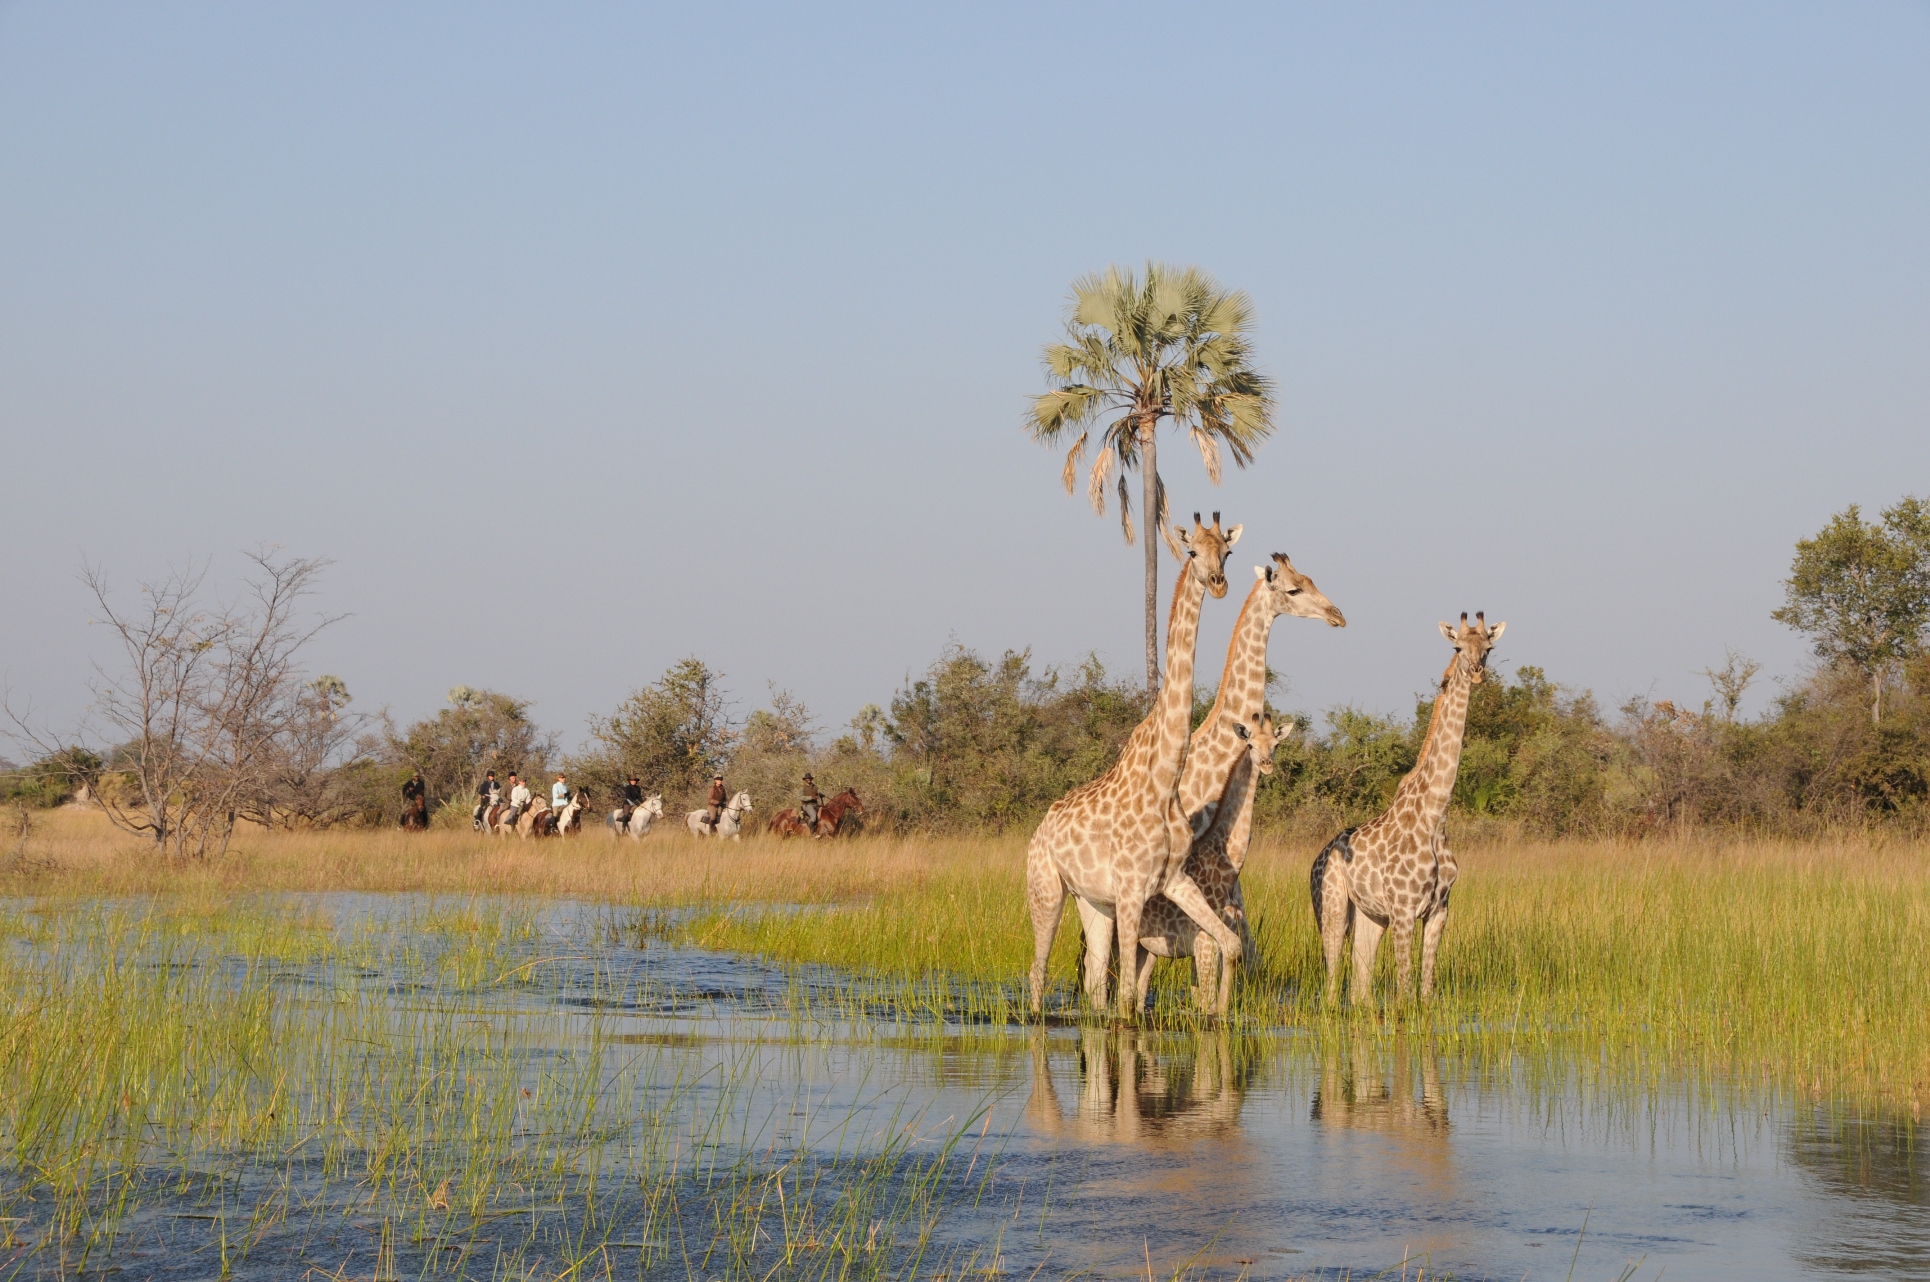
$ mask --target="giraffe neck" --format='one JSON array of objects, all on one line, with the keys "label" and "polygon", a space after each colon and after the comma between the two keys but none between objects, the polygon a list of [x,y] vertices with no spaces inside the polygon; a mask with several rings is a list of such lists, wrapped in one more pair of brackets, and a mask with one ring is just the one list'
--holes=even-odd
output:
[{"label": "giraffe neck", "polygon": [[1213,708],[1213,716],[1228,715],[1245,722],[1262,711],[1265,696],[1268,643],[1274,614],[1261,599],[1270,590],[1265,580],[1257,580],[1243,604],[1230,641],[1221,683]]},{"label": "giraffe neck", "polygon": [[1221,815],[1225,815],[1228,807],[1232,807],[1232,821],[1228,828],[1225,844],[1225,852],[1229,864],[1236,874],[1242,870],[1246,851],[1250,840],[1252,816],[1260,775],[1257,765],[1248,754],[1244,754],[1236,764],[1221,803]]},{"label": "giraffe neck", "polygon": [[1457,776],[1472,683],[1470,675],[1458,654],[1446,670],[1416,766],[1400,784],[1396,801],[1412,796],[1419,801],[1419,823],[1423,831],[1431,831],[1445,816]]},{"label": "giraffe neck", "polygon": [[1189,561],[1181,565],[1169,616],[1165,671],[1154,714],[1156,721],[1155,745],[1149,772],[1152,786],[1163,794],[1176,788],[1187,745],[1191,719],[1197,628],[1206,586]]}]

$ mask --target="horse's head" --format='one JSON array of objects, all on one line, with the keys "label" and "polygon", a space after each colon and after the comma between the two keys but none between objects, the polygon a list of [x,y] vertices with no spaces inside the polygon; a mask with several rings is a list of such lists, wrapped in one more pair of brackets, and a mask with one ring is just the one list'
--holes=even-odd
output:
[{"label": "horse's head", "polygon": [[732,800],[729,809],[748,812],[753,808],[750,796],[747,791],[739,791]]},{"label": "horse's head", "polygon": [[644,812],[654,817],[661,818],[664,814],[663,798],[661,794],[656,794],[646,799],[642,806]]},{"label": "horse's head", "polygon": [[864,807],[854,788],[848,787],[839,794],[839,800],[845,801],[848,812],[862,816],[864,812]]}]

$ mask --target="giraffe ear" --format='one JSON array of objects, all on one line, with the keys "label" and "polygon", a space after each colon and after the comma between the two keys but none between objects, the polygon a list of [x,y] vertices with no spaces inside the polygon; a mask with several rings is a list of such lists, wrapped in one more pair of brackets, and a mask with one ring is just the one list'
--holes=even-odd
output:
[{"label": "giraffe ear", "polygon": [[1233,728],[1237,736],[1244,741],[1248,741],[1252,738],[1245,725],[1237,721],[1233,721]]},{"label": "giraffe ear", "polygon": [[1226,534],[1226,545],[1230,550],[1240,539],[1244,525],[1237,524]]},{"label": "giraffe ear", "polygon": [[1488,637],[1491,644],[1499,640],[1507,625],[1505,621],[1494,625],[1489,630]]},{"label": "giraffe ear", "polygon": [[1170,551],[1176,559],[1183,561],[1190,555],[1189,542],[1187,532],[1175,525],[1161,525],[1161,530]]},{"label": "giraffe ear", "polygon": [[1256,580],[1265,580],[1271,577],[1269,569],[1264,566],[1256,565],[1254,568]]},{"label": "giraffe ear", "polygon": [[1454,628],[1443,621],[1438,624],[1441,633],[1449,642],[1458,645],[1459,639],[1458,635]]}]

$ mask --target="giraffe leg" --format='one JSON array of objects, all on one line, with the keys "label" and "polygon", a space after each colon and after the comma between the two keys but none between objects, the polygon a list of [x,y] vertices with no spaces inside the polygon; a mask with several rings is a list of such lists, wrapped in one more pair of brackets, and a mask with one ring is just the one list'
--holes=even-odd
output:
[{"label": "giraffe leg", "polygon": [[1396,983],[1397,1000],[1403,1003],[1409,998],[1412,982],[1414,921],[1403,914],[1391,922],[1389,932],[1391,945],[1395,955]]},{"label": "giraffe leg", "polygon": [[1363,911],[1354,913],[1354,954],[1355,970],[1353,992],[1354,1005],[1372,1008],[1375,1004],[1372,982],[1374,960],[1386,923]]},{"label": "giraffe leg", "polygon": [[1433,994],[1435,971],[1439,948],[1446,929],[1449,915],[1448,895],[1443,894],[1438,904],[1426,921],[1423,931],[1420,996],[1423,1002],[1430,1000]]},{"label": "giraffe leg", "polygon": [[[1313,895],[1316,919],[1321,935],[1327,978],[1326,1002],[1329,1006],[1338,1005],[1342,988],[1341,960],[1348,933],[1354,923],[1355,909],[1348,890],[1346,870],[1324,852],[1315,863]],[[1361,1000],[1362,986],[1356,984],[1355,1001]]]},{"label": "giraffe leg", "polygon": [[1027,887],[1029,909],[1035,936],[1035,955],[1030,974],[1030,992],[1033,1014],[1042,1013],[1048,959],[1059,926],[1067,890],[1065,883],[1048,859],[1028,850]]},{"label": "giraffe leg", "polygon": [[1195,997],[1196,1003],[1202,1011],[1209,1011],[1213,993],[1217,993],[1221,960],[1217,946],[1210,935],[1200,932],[1194,942],[1195,976],[1196,980]]},{"label": "giraffe leg", "polygon": [[1095,1009],[1102,1010],[1107,1007],[1109,974],[1112,958],[1112,946],[1116,923],[1101,907],[1075,897],[1074,903],[1080,917],[1086,946],[1084,962],[1084,986],[1088,1001]]},{"label": "giraffe leg", "polygon": [[1226,1015],[1230,999],[1232,969],[1241,958],[1242,950],[1240,935],[1221,918],[1208,903],[1196,883],[1182,872],[1170,880],[1162,891],[1200,927],[1201,939],[1195,943],[1196,953],[1204,938],[1210,936],[1220,954],[1220,981],[1215,1013],[1222,1017]]},{"label": "giraffe leg", "polygon": [[1137,976],[1140,963],[1139,935],[1143,896],[1122,894],[1114,909],[1119,955],[1119,975],[1118,1012],[1121,1018],[1131,1018],[1141,1011]]},{"label": "giraffe leg", "polygon": [[1140,951],[1141,961],[1136,978],[1137,998],[1142,1010],[1147,1003],[1152,976],[1158,959],[1155,954],[1142,948]]}]

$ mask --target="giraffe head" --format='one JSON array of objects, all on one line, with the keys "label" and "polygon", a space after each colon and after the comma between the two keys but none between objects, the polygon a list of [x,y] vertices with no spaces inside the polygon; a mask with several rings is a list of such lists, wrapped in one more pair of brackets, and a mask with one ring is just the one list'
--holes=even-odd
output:
[{"label": "giraffe head", "polygon": [[1272,557],[1273,564],[1255,567],[1256,579],[1265,583],[1273,615],[1290,614],[1300,617],[1324,620],[1334,627],[1346,627],[1346,621],[1341,611],[1319,591],[1310,578],[1296,571],[1286,553],[1275,553]]},{"label": "giraffe head", "polygon": [[1263,776],[1274,773],[1274,754],[1278,746],[1293,733],[1296,724],[1290,719],[1277,727],[1270,715],[1256,714],[1248,725],[1234,721],[1234,732],[1245,744],[1253,756],[1258,773]]},{"label": "giraffe head", "polygon": [[1164,527],[1169,548],[1187,567],[1186,572],[1196,575],[1209,593],[1216,599],[1225,597],[1227,589],[1224,567],[1231,550],[1240,538],[1243,526],[1236,525],[1222,532],[1219,512],[1214,512],[1211,526],[1203,525],[1196,511],[1191,532],[1177,526]]},{"label": "giraffe head", "polygon": [[1456,662],[1468,672],[1471,682],[1480,683],[1484,680],[1486,665],[1490,650],[1500,638],[1506,626],[1505,622],[1490,626],[1486,625],[1484,612],[1477,612],[1475,625],[1470,626],[1465,612],[1461,615],[1458,629],[1443,622],[1439,624],[1441,634],[1455,646],[1457,653]]}]

